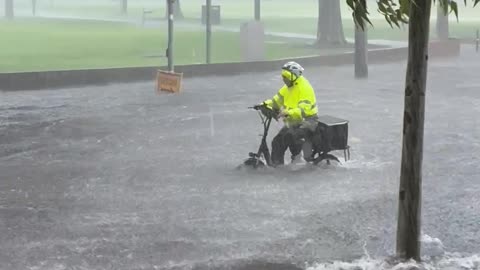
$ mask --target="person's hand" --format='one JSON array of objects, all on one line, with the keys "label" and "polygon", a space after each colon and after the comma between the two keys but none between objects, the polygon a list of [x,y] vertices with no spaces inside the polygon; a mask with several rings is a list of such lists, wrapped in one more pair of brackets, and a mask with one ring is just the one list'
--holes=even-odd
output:
[{"label": "person's hand", "polygon": [[289,116],[288,111],[286,110],[281,110],[281,112],[279,114],[279,118],[288,118]]},{"label": "person's hand", "polygon": [[265,104],[264,103],[258,104],[257,104],[252,107],[256,110],[260,110],[262,106],[265,106]]}]

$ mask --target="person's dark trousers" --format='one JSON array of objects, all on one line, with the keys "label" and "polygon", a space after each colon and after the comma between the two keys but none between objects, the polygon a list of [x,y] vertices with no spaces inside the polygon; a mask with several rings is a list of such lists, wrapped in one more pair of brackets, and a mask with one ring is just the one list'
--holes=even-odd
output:
[{"label": "person's dark trousers", "polygon": [[302,150],[303,140],[302,141],[303,135],[302,136],[303,131],[298,127],[294,127],[290,128],[286,127],[283,127],[276,136],[272,139],[272,153],[271,158],[274,166],[279,165],[284,165],[284,158],[286,150],[289,149],[293,157],[301,153]]},{"label": "person's dark trousers", "polygon": [[312,151],[312,147],[311,144],[304,144],[305,140],[310,140],[317,125],[317,117],[315,116],[307,119],[302,123],[300,125],[288,128],[286,126],[282,128],[272,141],[272,152],[271,156],[272,162],[274,166],[284,164],[284,158],[285,152],[289,147],[292,157],[296,156],[301,153],[303,148],[305,152],[306,157],[303,157],[307,160],[310,160]]}]

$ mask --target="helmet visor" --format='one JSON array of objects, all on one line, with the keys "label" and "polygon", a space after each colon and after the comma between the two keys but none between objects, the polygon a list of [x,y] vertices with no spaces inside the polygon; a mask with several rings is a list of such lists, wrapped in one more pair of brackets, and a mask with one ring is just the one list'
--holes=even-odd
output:
[{"label": "helmet visor", "polygon": [[289,87],[293,86],[293,84],[296,78],[296,76],[289,71],[287,70],[282,70],[282,79],[285,84]]}]

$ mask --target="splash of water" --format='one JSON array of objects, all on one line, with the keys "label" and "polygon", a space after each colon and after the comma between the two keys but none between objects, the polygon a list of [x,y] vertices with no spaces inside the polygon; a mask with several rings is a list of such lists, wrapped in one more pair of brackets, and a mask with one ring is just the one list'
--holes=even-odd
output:
[{"label": "splash of water", "polygon": [[413,260],[404,262],[400,262],[393,260],[371,258],[365,249],[365,256],[352,262],[336,261],[325,263],[317,263],[306,268],[308,270],[410,270],[414,269],[429,270],[480,270],[480,254],[466,255],[458,253],[453,253],[445,252],[445,248],[440,239],[423,234],[421,238],[422,248],[422,262],[417,262]]},{"label": "splash of water", "polygon": [[307,270],[410,270],[414,269],[431,270],[476,270],[480,269],[480,255],[476,254],[467,256],[463,256],[457,253],[447,253],[438,259],[430,259],[419,263],[414,261],[410,261],[398,263],[391,263],[386,260],[374,259],[365,257],[351,262],[336,261],[328,263],[320,263],[307,267]]}]

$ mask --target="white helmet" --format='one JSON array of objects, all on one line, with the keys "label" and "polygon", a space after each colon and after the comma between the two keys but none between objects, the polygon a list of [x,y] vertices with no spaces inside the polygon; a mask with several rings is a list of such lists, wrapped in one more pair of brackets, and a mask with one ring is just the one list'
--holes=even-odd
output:
[{"label": "white helmet", "polygon": [[282,68],[282,78],[284,82],[288,87],[292,87],[297,79],[302,76],[304,69],[301,65],[295,62],[291,61],[286,63],[285,63]]},{"label": "white helmet", "polygon": [[296,62],[292,61],[285,63],[282,68],[282,70],[286,70],[290,72],[295,75],[296,75],[297,78],[301,76],[302,76],[304,69],[301,65]]}]

